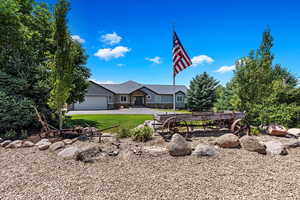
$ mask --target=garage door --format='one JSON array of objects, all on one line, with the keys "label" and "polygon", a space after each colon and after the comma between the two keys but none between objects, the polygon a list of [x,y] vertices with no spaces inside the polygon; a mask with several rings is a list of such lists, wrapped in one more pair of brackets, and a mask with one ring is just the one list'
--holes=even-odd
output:
[{"label": "garage door", "polygon": [[107,109],[107,97],[87,96],[85,97],[85,101],[81,103],[77,103],[74,105],[74,109],[77,110],[98,110]]}]

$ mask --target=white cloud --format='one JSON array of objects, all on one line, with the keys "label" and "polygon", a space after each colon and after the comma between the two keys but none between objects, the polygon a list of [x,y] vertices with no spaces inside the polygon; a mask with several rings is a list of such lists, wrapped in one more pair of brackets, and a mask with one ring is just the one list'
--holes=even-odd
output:
[{"label": "white cloud", "polygon": [[101,36],[101,38],[102,42],[108,45],[114,45],[120,43],[120,42],[122,39],[122,37],[120,36],[115,32],[111,33],[108,33]]},{"label": "white cloud", "polygon": [[217,70],[214,72],[223,73],[228,72],[234,70],[235,69],[235,65],[230,65],[232,66],[223,66],[221,67]]},{"label": "white cloud", "polygon": [[161,59],[161,57],[157,56],[153,58],[144,58],[147,60],[154,63],[159,64],[162,62]]},{"label": "white cloud", "polygon": [[94,79],[90,79],[90,80],[99,84],[117,84],[115,82],[110,80],[102,81],[98,81]]},{"label": "white cloud", "polygon": [[215,61],[210,57],[206,55],[197,55],[199,56],[194,56],[191,60],[193,64],[193,66],[196,66],[206,63],[210,64],[211,63]]},{"label": "white cloud", "polygon": [[126,65],[124,64],[121,63],[117,64],[117,66],[122,67]]},{"label": "white cloud", "polygon": [[112,59],[115,58],[124,57],[126,53],[132,50],[127,47],[122,46],[118,46],[112,49],[110,48],[99,49],[94,55],[94,56],[98,57],[103,60],[107,61]]},{"label": "white cloud", "polygon": [[75,41],[79,42],[80,43],[85,43],[85,40],[78,35],[71,35],[71,38]]}]

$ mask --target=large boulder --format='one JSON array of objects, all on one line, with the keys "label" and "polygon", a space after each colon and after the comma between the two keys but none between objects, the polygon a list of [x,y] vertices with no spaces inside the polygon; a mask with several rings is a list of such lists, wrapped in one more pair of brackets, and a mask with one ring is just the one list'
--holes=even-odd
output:
[{"label": "large boulder", "polygon": [[208,156],[214,156],[218,153],[217,152],[214,146],[209,145],[205,144],[198,144],[194,151],[193,150],[192,155],[197,157]]},{"label": "large boulder", "polygon": [[186,141],[184,137],[179,134],[174,134],[172,137],[171,142],[167,145],[167,149],[168,149],[170,155],[175,156],[183,156],[190,155],[192,150],[190,144]]},{"label": "large boulder", "polygon": [[300,128],[291,128],[293,129],[288,129],[288,134],[292,135],[296,137],[300,137]]},{"label": "large boulder", "polygon": [[1,147],[5,147],[11,143],[13,141],[9,140],[7,140],[3,141],[0,145]]},{"label": "large boulder", "polygon": [[69,147],[63,150],[57,154],[60,157],[66,160],[73,159],[75,159],[76,154],[81,150],[77,147],[71,147],[73,146]]},{"label": "large boulder", "polygon": [[263,154],[266,154],[266,146],[255,137],[253,136],[247,136],[247,135],[240,138],[240,143],[242,148],[249,151],[256,152]]},{"label": "large boulder", "polygon": [[5,148],[18,148],[22,147],[22,140],[16,140],[8,144]]},{"label": "large boulder", "polygon": [[[35,146],[40,146],[42,144],[47,143],[51,142],[47,139],[41,139],[40,141],[35,144]],[[52,143],[50,143],[50,144],[51,144]]]},{"label": "large boulder", "polygon": [[30,141],[24,141],[22,145],[22,147],[33,147],[34,145],[34,143]]},{"label": "large boulder", "polygon": [[102,151],[100,147],[98,146],[89,146],[91,147],[86,147],[77,152],[76,151],[75,158],[76,160],[84,162],[94,162],[94,161],[98,154]]},{"label": "large boulder", "polygon": [[281,142],[277,141],[268,141],[264,143],[266,147],[266,151],[268,155],[287,155],[288,153],[287,149],[286,148]]},{"label": "large boulder", "polygon": [[233,134],[225,134],[221,136],[217,138],[216,137],[215,144],[223,148],[234,148],[239,147],[240,143],[239,141],[239,137]]},{"label": "large boulder", "polygon": [[268,133],[273,136],[286,136],[288,134],[288,130],[284,127],[280,125],[270,125],[268,128]]},{"label": "large boulder", "polygon": [[38,146],[39,150],[46,150],[50,147],[51,143],[49,142],[44,142],[42,143]]},{"label": "large boulder", "polygon": [[49,149],[51,150],[49,151],[55,151],[59,149],[64,147],[65,146],[64,142],[60,141],[58,142],[56,142],[50,145]]}]

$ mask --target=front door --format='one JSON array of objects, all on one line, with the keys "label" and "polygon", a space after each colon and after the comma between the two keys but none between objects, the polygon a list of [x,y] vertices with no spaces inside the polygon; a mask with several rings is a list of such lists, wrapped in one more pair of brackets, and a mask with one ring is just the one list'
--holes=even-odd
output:
[{"label": "front door", "polygon": [[135,99],[135,105],[138,106],[142,106],[144,104],[143,101],[143,96],[136,96]]}]

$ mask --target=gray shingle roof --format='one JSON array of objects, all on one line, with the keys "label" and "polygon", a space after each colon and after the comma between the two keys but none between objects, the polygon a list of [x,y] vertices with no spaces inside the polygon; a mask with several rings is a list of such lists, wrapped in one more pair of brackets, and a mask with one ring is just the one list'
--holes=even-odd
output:
[{"label": "gray shingle roof", "polygon": [[[119,84],[97,84],[117,94],[129,94],[139,89],[144,87],[149,89],[158,94],[173,94],[173,85],[160,85],[142,84],[133,81],[129,81]],[[187,91],[187,87],[183,85],[176,85],[175,88],[176,93],[180,91],[186,93]]]}]

